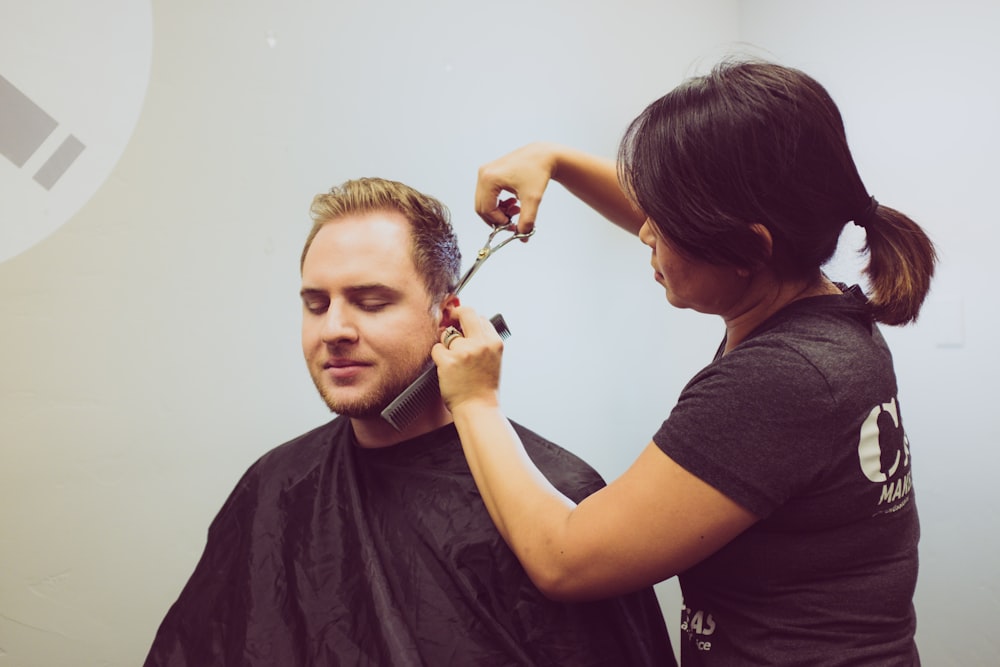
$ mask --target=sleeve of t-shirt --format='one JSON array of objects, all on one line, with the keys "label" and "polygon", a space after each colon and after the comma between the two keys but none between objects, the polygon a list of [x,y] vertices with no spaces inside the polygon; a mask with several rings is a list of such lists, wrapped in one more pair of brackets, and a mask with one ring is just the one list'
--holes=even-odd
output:
[{"label": "sleeve of t-shirt", "polygon": [[678,464],[761,518],[766,517],[790,497],[800,492],[819,476],[829,464],[832,455],[831,428],[822,428],[833,411],[833,397],[823,375],[802,355],[778,343],[750,344],[742,346],[717,360],[693,378],[683,391],[669,417],[654,436],[653,441]]}]

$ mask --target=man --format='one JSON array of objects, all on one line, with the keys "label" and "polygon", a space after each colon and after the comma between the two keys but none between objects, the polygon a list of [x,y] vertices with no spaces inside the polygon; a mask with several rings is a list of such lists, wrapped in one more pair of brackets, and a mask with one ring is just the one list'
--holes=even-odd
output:
[{"label": "man", "polygon": [[[313,200],[313,226],[302,255],[303,351],[313,382],[336,419],[267,453],[248,470],[211,525],[203,557],[157,633],[145,665],[429,665],[597,665],[674,664],[661,613],[651,589],[605,601],[568,604],[548,600],[537,591],[495,529],[478,494],[450,416],[439,398],[399,433],[380,416],[381,412],[429,363],[429,351],[451,321],[461,256],[444,207],[438,201],[399,183],[376,178],[350,181]],[[533,460],[557,487],[577,502],[604,485],[598,474],[577,457],[515,424]]]}]

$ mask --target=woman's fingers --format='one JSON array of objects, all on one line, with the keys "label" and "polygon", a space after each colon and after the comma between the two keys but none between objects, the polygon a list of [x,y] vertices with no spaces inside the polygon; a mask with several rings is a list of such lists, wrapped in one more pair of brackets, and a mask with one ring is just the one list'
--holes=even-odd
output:
[{"label": "woman's fingers", "polygon": [[434,345],[431,351],[432,358],[437,365],[441,394],[449,408],[467,400],[484,400],[495,401],[499,385],[501,361],[503,346],[502,340],[489,320],[480,316],[470,307],[456,307],[451,314],[459,321],[458,327],[449,327],[443,331],[439,344]]},{"label": "woman's fingers", "polygon": [[[517,232],[525,234],[530,233],[534,227],[539,206],[546,188],[551,178],[553,159],[545,144],[529,144],[479,168],[475,196],[475,209],[482,219],[492,225],[504,224],[514,215],[518,215]],[[504,193],[513,194],[515,198],[503,198]]]}]

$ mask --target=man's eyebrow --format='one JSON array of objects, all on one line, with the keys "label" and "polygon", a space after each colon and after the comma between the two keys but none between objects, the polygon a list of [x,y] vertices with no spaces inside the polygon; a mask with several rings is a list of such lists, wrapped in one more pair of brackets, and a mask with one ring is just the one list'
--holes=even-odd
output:
[{"label": "man's eyebrow", "polygon": [[344,289],[344,292],[356,296],[360,296],[373,294],[388,295],[395,295],[401,293],[401,290],[383,283],[370,283],[351,286]]},{"label": "man's eyebrow", "polygon": [[[395,296],[403,292],[399,289],[383,283],[372,283],[368,284],[353,285],[344,288],[343,292],[353,297],[359,297],[372,295],[389,296]],[[327,296],[327,291],[320,288],[304,287],[300,290],[300,296],[304,297]]]},{"label": "man's eyebrow", "polygon": [[305,298],[310,297],[325,296],[327,291],[317,288],[313,288],[303,287],[300,291],[300,297]]}]

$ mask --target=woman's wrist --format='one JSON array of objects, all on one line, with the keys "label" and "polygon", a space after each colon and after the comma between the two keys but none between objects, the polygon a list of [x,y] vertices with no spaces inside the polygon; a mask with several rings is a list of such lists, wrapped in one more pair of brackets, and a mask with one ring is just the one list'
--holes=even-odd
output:
[{"label": "woman's wrist", "polygon": [[502,416],[498,397],[494,394],[490,396],[486,395],[466,398],[449,407],[453,417],[457,423],[462,421],[474,424],[481,420],[498,416]]}]

